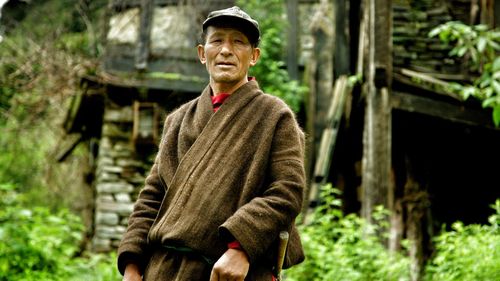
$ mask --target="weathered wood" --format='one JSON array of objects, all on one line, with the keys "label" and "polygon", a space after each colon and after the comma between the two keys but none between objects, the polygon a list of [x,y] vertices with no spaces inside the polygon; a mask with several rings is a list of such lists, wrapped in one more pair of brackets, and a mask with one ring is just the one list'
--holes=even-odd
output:
[{"label": "weathered wood", "polygon": [[[322,0],[314,14],[310,29],[314,39],[313,54],[308,65],[309,89],[308,108],[308,133],[310,141],[308,151],[308,174],[312,175],[318,149],[317,145],[320,141],[322,132],[325,126],[325,122],[329,104],[330,104],[332,95],[333,75],[333,18],[331,3],[327,0]],[[315,185],[310,184],[305,194],[307,199],[304,203],[304,209],[308,208],[310,203],[316,199],[317,189]]]},{"label": "weathered wood", "polygon": [[329,110],[328,111],[326,122],[326,127],[323,131],[317,159],[314,174],[314,182],[325,184],[328,177],[331,164],[332,156],[335,146],[336,140],[339,130],[340,124],[343,114],[347,97],[351,92],[352,89],[349,86],[347,76],[343,75],[336,80],[333,90],[333,95]]},{"label": "weathered wood", "polygon": [[58,147],[61,149],[58,149],[59,153],[56,157],[57,162],[63,162],[71,153],[83,139],[83,138],[82,134],[78,133],[73,133],[75,134],[71,134],[64,136],[64,139],[63,139],[59,142]]},{"label": "weathered wood", "polygon": [[136,52],[135,59],[135,68],[140,71],[145,71],[147,67],[149,54],[150,38],[152,23],[152,18],[154,6],[154,0],[141,0],[141,9],[140,20],[139,35]]},{"label": "weathered wood", "polygon": [[465,104],[460,103],[454,104],[425,97],[396,91],[393,91],[391,98],[391,105],[394,109],[423,114],[459,123],[483,127],[493,129],[495,128],[491,120],[491,111],[481,108],[474,108],[466,107]]},{"label": "weathered wood", "polygon": [[[388,243],[388,248],[390,252],[397,252],[401,250],[401,243],[404,238],[404,234],[405,224],[403,214],[403,203],[401,198],[396,198],[394,197],[389,199],[389,210],[391,211],[390,216],[390,225]],[[391,192],[394,196],[395,190],[392,188]]]},{"label": "weathered wood", "polygon": [[108,73],[102,73],[98,76],[87,76],[86,79],[100,84],[120,87],[137,88],[146,88],[154,90],[166,90],[179,91],[185,93],[198,93],[202,91],[209,81],[198,77],[188,77],[174,73],[151,73],[146,77],[124,76],[119,76]]},{"label": "weathered wood", "polygon": [[358,46],[358,53],[356,69],[356,75],[361,76],[365,75],[364,74],[365,68],[364,69],[365,62],[368,56],[365,53],[367,49],[366,46],[366,41],[368,37],[367,22],[367,20],[366,16],[363,16],[360,21],[359,37]]},{"label": "weathered wood", "polygon": [[79,91],[72,97],[69,109],[67,112],[63,125],[64,130],[65,129],[66,133],[73,133],[77,131],[80,125],[81,124],[76,124],[82,121],[77,118],[78,117],[80,113],[81,114],[84,95],[83,91]]},{"label": "weathered wood", "polygon": [[406,205],[406,212],[407,216],[406,223],[407,231],[406,235],[410,244],[409,248],[410,264],[410,275],[412,281],[421,281],[424,267],[424,235],[423,231],[424,227],[424,221],[429,203],[429,195],[411,175],[407,179],[404,189],[404,198]]},{"label": "weathered wood", "polygon": [[494,27],[500,27],[500,0],[496,0],[495,2],[494,0]]},{"label": "weathered wood", "polygon": [[369,29],[367,79],[363,89],[366,96],[365,118],[363,134],[362,183],[362,215],[367,221],[372,222],[372,213],[377,205],[388,206],[388,194],[391,183],[390,171],[391,165],[391,110],[389,100],[389,89],[387,85],[391,85],[392,59],[391,61],[392,45],[391,29],[390,27],[392,15],[391,5],[392,1],[388,0],[365,0],[365,7],[369,10],[365,14]]},{"label": "weathered wood", "polygon": [[481,24],[485,24],[489,26],[489,27],[493,27],[495,22],[494,13],[494,0],[481,0],[481,15],[480,20],[481,18]]},{"label": "weathered wood", "polygon": [[439,88],[433,87],[431,88],[436,91],[434,93],[445,95],[454,99],[461,101],[463,101],[463,98],[450,90],[451,88],[450,83],[432,76],[432,75],[428,74],[407,69],[400,69],[401,73],[412,78],[417,80],[422,82],[426,82],[437,86]]},{"label": "weathered wood", "polygon": [[299,25],[298,4],[298,0],[286,0],[288,23],[289,21],[288,29],[287,52],[287,68],[290,78],[294,80],[299,80],[298,65],[298,60],[297,62],[298,54],[298,48],[299,40],[298,36],[299,32]]},{"label": "weathered wood", "polygon": [[159,109],[157,103],[147,102],[143,102],[135,101],[133,107],[134,113],[133,120],[132,141],[136,146],[141,145],[157,145],[159,136]]},{"label": "weathered wood", "polygon": [[391,85],[392,65],[392,0],[373,0],[373,9],[372,13],[375,18],[373,19],[374,37],[372,42],[374,50],[375,83],[378,88],[386,87]]},{"label": "weathered wood", "polygon": [[349,36],[349,8],[346,4],[346,0],[339,0],[333,1],[335,20],[335,40],[334,38],[335,46],[335,56],[334,64],[335,62],[334,70],[336,77],[341,75],[350,73],[350,59]]}]

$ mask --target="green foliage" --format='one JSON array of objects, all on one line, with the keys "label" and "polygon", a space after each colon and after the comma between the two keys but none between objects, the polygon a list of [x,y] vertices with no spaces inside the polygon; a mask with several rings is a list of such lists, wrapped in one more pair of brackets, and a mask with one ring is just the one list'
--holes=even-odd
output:
[{"label": "green foliage", "polygon": [[[46,153],[52,143],[51,136],[42,133],[45,127],[42,123],[38,127],[27,130],[22,129],[17,118],[11,118],[4,120],[4,124],[0,124],[0,145],[2,148],[2,153],[0,153],[0,182],[8,182],[16,184],[16,186],[22,187],[22,191],[27,191],[28,187],[32,186],[36,183],[40,183],[43,178],[43,174],[44,168],[47,162]],[[15,106],[21,112],[15,113],[17,116],[26,114],[25,108]],[[37,145],[33,145],[36,139]],[[28,118],[26,117],[18,117],[21,118]]]},{"label": "green foliage", "polygon": [[119,275],[114,264],[115,256],[96,255],[89,258],[74,257],[79,249],[78,245],[82,237],[83,226],[79,218],[64,209],[54,212],[45,207],[24,207],[30,204],[22,194],[18,193],[14,185],[6,184],[0,184],[0,281],[26,281],[45,280],[49,281],[78,280],[119,280]]},{"label": "green foliage", "polygon": [[283,55],[285,52],[287,22],[284,12],[284,1],[278,0],[274,0],[266,1],[264,6],[260,0],[240,1],[238,3],[244,10],[251,11],[251,15],[259,22],[261,33],[261,41],[259,47],[261,50],[261,56],[258,63],[250,69],[250,75],[255,76],[261,87],[266,92],[281,98],[296,112],[300,111],[301,104],[307,91],[307,87],[299,82],[290,78],[286,69]]},{"label": "green foliage", "polygon": [[380,242],[377,233],[384,233],[386,222],[387,211],[378,207],[374,217],[375,224],[371,225],[355,214],[343,215],[340,207],[341,203],[338,197],[339,191],[328,185],[322,188],[321,195],[323,202],[313,213],[310,224],[300,227],[301,235],[306,256],[304,263],[285,271],[286,280],[308,280],[312,281],[319,280],[327,280],[331,281],[340,280],[409,280],[410,276],[409,269],[409,259],[398,253],[390,253]]},{"label": "green foliage", "polygon": [[465,226],[462,222],[457,222],[452,225],[452,231],[442,233],[434,239],[437,252],[426,268],[426,280],[432,281],[487,280],[497,280],[500,275],[500,200],[497,200],[494,206],[496,213],[489,218],[490,225],[479,225],[475,224]]},{"label": "green foliage", "polygon": [[[84,4],[89,1],[49,0],[45,1],[34,1],[27,5],[26,17],[12,29],[8,30],[0,46],[0,145],[2,149],[0,156],[0,182],[14,183],[23,192],[31,192],[33,204],[59,205],[71,201],[72,192],[67,189],[77,187],[74,180],[69,185],[67,179],[75,173],[69,174],[64,171],[70,164],[66,163],[54,165],[54,150],[58,149],[58,142],[62,134],[61,122],[66,112],[66,105],[70,96],[77,92],[78,78],[95,65],[89,57],[92,52],[91,38],[95,37],[90,30],[85,30],[85,22],[93,22],[99,13],[94,3],[101,3],[101,8],[105,4],[103,0],[94,1],[90,4]],[[65,195],[55,193],[56,189],[64,189]]]},{"label": "green foliage", "polygon": [[430,37],[439,36],[440,40],[449,45],[455,44],[449,55],[459,57],[467,57],[470,61],[470,70],[473,72],[478,72],[480,76],[474,80],[472,85],[467,85],[456,83],[452,83],[452,90],[460,94],[466,99],[472,96],[482,101],[483,107],[493,108],[493,120],[496,126],[500,126],[500,29],[490,29],[485,25],[468,26],[460,22],[453,21],[440,25],[433,29],[429,34]]}]

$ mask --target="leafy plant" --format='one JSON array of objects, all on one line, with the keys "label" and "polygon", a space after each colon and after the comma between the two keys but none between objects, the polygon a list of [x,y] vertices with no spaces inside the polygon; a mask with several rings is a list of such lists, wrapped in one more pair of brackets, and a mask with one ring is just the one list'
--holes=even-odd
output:
[{"label": "leafy plant", "polygon": [[500,275],[500,200],[497,200],[493,207],[497,212],[489,218],[489,225],[465,225],[461,222],[457,222],[452,225],[452,231],[444,232],[434,239],[437,252],[426,268],[426,280],[452,281],[465,280],[496,280]]},{"label": "leafy plant", "polygon": [[409,269],[409,259],[398,253],[391,253],[383,246],[377,233],[384,233],[387,211],[379,206],[374,216],[375,224],[371,225],[355,214],[344,215],[340,208],[342,202],[338,198],[340,192],[329,185],[322,187],[321,196],[323,203],[315,209],[309,224],[300,227],[301,236],[306,256],[305,262],[285,271],[286,280],[308,280],[312,281],[319,280],[409,280],[410,276]]},{"label": "leafy plant", "polygon": [[45,280],[49,281],[78,280],[121,280],[114,264],[116,256],[94,255],[87,257],[75,257],[76,253],[80,250],[78,245],[82,237],[83,226],[79,218],[64,208],[52,213],[48,207],[25,207],[30,205],[22,194],[18,193],[14,185],[10,184],[0,184],[0,281],[26,281]]},{"label": "leafy plant", "polygon": [[258,63],[250,69],[250,75],[255,76],[263,90],[268,93],[282,98],[295,112],[299,111],[305,94],[307,91],[307,87],[298,81],[292,80],[289,76],[285,66],[283,54],[285,53],[286,42],[285,33],[286,35],[287,22],[284,17],[284,1],[278,0],[274,0],[266,1],[264,6],[260,0],[240,1],[237,3],[245,10],[252,11],[252,15],[259,23],[261,34],[261,41],[259,47],[261,50],[261,55]]},{"label": "leafy plant", "polygon": [[493,120],[496,126],[500,126],[500,29],[490,29],[485,25],[468,26],[460,22],[453,21],[442,24],[431,30],[429,34],[430,37],[439,36],[440,40],[449,45],[454,45],[449,54],[451,56],[468,58],[470,62],[470,71],[479,73],[479,77],[475,79],[472,84],[465,84],[453,83],[451,86],[452,90],[462,95],[465,100],[472,96],[482,101],[482,107],[493,108]]}]

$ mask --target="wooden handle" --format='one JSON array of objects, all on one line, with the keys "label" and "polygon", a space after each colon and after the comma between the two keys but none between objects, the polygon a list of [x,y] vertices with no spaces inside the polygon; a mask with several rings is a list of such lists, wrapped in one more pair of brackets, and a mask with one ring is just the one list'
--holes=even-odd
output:
[{"label": "wooden handle", "polygon": [[275,273],[278,280],[281,280],[281,273],[285,257],[287,247],[289,238],[289,233],[286,231],[281,231],[279,234],[279,244],[277,260],[276,268]]}]

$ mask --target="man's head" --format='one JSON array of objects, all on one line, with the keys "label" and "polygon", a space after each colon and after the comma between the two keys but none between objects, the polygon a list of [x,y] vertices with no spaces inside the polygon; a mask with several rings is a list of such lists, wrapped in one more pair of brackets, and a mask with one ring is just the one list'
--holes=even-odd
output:
[{"label": "man's head", "polygon": [[257,63],[261,51],[256,46],[259,40],[260,34],[258,27],[258,23],[237,7],[211,12],[203,24],[204,38],[204,42],[198,46],[198,54],[201,63],[206,65],[207,70],[210,76],[210,83],[214,91],[226,91],[231,92],[248,81],[247,77],[249,68]]},{"label": "man's head", "polygon": [[233,28],[238,30],[246,35],[253,47],[257,47],[259,43],[260,39],[260,31],[258,22],[250,17],[249,15],[238,7],[234,5],[233,7],[225,9],[210,12],[207,18],[203,23],[202,28],[202,43],[203,45],[206,41],[207,30],[209,26],[220,27]]}]

